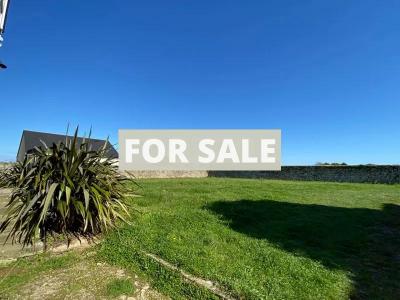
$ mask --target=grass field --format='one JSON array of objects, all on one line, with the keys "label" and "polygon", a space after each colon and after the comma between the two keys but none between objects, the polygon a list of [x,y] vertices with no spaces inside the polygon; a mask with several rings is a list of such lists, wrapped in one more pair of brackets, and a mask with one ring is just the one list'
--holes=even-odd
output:
[{"label": "grass field", "polygon": [[72,252],[54,256],[40,255],[36,257],[20,259],[16,263],[0,266],[0,298],[25,298],[56,299],[117,298],[123,295],[150,295],[139,299],[160,299],[168,296],[173,299],[212,299],[217,297],[205,288],[184,280],[179,272],[167,268],[145,254],[151,253],[195,276],[212,281],[233,298],[256,299],[400,299],[400,185],[380,185],[233,179],[206,178],[202,179],[151,179],[139,181],[141,197],[130,197],[131,225],[122,225],[120,229],[106,233],[102,243],[82,253]]},{"label": "grass field", "polygon": [[173,298],[212,298],[211,294],[181,280],[178,274],[167,270],[144,256],[145,252],[154,254],[197,276],[217,282],[235,298],[256,299],[344,299],[348,298],[377,299],[400,299],[400,185],[343,184],[319,182],[301,182],[206,178],[202,179],[140,180],[142,198],[133,198],[131,202],[132,224],[108,235],[98,253],[110,263],[144,274],[154,287]]}]

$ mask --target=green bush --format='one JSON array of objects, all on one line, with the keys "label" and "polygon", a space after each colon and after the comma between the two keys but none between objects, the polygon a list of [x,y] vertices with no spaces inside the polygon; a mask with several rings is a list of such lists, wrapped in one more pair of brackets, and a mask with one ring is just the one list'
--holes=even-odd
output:
[{"label": "green bush", "polygon": [[12,188],[5,219],[0,226],[0,233],[7,228],[12,227],[8,237],[24,245],[32,244],[38,237],[44,241],[46,248],[46,235],[60,234],[69,240],[72,236],[91,238],[95,235],[115,225],[116,220],[123,219],[128,214],[124,200],[125,188],[123,182],[125,178],[119,174],[114,161],[106,157],[107,147],[107,142],[102,149],[97,151],[92,151],[89,143],[83,141],[80,145],[77,141],[78,129],[73,138],[66,138],[65,142],[54,144],[50,147],[43,143],[43,147],[36,147],[33,152],[27,155],[23,162],[19,162],[2,172],[0,176],[0,186]]}]

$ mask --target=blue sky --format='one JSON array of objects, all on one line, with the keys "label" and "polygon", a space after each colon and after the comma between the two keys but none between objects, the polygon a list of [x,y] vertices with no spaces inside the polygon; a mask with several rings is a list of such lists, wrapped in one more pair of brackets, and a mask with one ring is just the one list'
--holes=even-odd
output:
[{"label": "blue sky", "polygon": [[282,152],[284,165],[313,164],[319,161],[357,163],[400,163],[400,17],[400,1],[149,1],[90,1],[18,0],[11,3],[4,44],[0,51],[0,59],[7,63],[8,69],[0,72],[0,160],[14,160],[22,129],[62,133],[70,122],[72,127],[79,124],[83,131],[93,127],[94,137],[108,137],[116,143],[118,128],[215,129],[282,129]]}]

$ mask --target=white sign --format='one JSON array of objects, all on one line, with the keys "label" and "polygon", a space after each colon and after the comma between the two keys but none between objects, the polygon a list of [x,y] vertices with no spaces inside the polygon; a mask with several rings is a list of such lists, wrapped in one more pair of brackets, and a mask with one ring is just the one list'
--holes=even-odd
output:
[{"label": "white sign", "polygon": [[120,170],[281,170],[281,130],[119,130],[119,137],[120,150],[119,163]]}]

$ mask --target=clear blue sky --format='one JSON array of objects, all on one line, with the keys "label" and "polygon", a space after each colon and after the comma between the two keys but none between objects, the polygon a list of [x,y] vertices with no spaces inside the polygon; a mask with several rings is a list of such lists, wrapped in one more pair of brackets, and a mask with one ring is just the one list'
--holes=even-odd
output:
[{"label": "clear blue sky", "polygon": [[10,67],[0,73],[0,160],[14,160],[22,129],[63,133],[68,123],[86,130],[93,126],[94,137],[103,138],[109,136],[116,143],[118,128],[220,129],[250,128],[282,128],[283,164],[313,164],[319,161],[357,163],[400,163],[400,1],[264,1],[121,1],[93,1],[15,0],[11,2],[4,46],[0,50],[0,58]]}]

